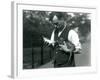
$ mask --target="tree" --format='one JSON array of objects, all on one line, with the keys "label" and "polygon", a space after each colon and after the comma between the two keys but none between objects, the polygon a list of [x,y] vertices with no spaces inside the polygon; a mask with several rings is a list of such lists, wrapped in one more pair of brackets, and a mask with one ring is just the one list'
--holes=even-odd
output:
[{"label": "tree", "polygon": [[73,26],[73,22],[74,23],[79,25],[79,27],[81,37],[86,37],[90,31],[91,29],[91,21],[92,20],[88,19],[89,14],[85,13],[76,13],[62,12],[58,12],[42,11],[36,11],[28,10],[24,10],[23,13],[23,41],[25,45],[24,44],[24,48],[26,44],[26,47],[29,47],[31,45],[31,41],[34,40],[34,46],[39,45],[41,45],[41,41],[42,41],[41,37],[44,36],[48,37],[49,38],[50,38],[52,30],[54,29],[53,21],[52,20],[55,14],[58,18],[58,19],[63,20],[66,22],[67,22],[67,26],[69,27]]}]

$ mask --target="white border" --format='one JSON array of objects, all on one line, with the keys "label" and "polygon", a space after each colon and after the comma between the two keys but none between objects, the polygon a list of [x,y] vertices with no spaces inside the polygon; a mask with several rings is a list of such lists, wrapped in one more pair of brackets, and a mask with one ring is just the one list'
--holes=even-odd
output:
[{"label": "white border", "polygon": [[[50,5],[37,5],[35,4],[31,5],[33,4],[17,3],[13,3],[13,13],[14,19],[11,21],[13,22],[12,27],[15,27],[11,29],[13,30],[11,31],[15,34],[11,36],[14,38],[13,39],[13,43],[12,47],[14,47],[12,51],[12,77],[16,78],[17,77],[35,77],[33,78],[39,77],[52,76],[59,75],[63,75],[75,73],[75,74],[78,73],[95,72],[96,72],[96,48],[95,43],[93,43],[95,40],[93,36],[97,35],[95,31],[97,26],[96,25],[96,8],[92,8],[80,7],[62,6]],[[23,17],[22,11],[23,13],[23,9],[28,10],[35,10],[48,11],[52,11],[69,12],[78,12],[87,13],[91,13],[91,36],[92,34],[91,43],[91,66],[83,67],[66,68],[62,68],[56,69],[52,68],[48,69],[35,69],[27,70],[23,70],[23,41],[22,43],[23,39],[23,19],[22,15]]]}]

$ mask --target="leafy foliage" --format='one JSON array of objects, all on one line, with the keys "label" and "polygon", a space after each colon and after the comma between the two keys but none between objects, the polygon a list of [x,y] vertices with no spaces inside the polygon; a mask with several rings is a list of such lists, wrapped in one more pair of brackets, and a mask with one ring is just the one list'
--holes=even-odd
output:
[{"label": "leafy foliage", "polygon": [[80,35],[80,37],[85,37],[86,39],[86,37],[90,31],[91,29],[91,20],[89,18],[89,14],[85,13],[75,13],[61,12],[57,12],[41,11],[37,11],[27,10],[23,10],[23,47],[28,47],[37,46],[41,46],[42,42],[42,36],[46,36],[46,37],[50,38],[51,33],[54,28],[53,21],[52,21],[55,14],[58,18],[58,19],[63,20],[67,22],[67,26],[69,27],[73,26],[73,23],[75,23],[79,25]]}]

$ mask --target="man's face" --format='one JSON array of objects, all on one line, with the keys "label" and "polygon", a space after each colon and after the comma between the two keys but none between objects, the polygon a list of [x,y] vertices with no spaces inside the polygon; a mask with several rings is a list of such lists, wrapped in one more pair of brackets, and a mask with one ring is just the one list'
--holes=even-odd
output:
[{"label": "man's face", "polygon": [[61,22],[59,22],[55,24],[55,27],[60,31],[64,28],[64,24]]},{"label": "man's face", "polygon": [[58,28],[59,24],[60,23],[54,23],[54,27]]}]

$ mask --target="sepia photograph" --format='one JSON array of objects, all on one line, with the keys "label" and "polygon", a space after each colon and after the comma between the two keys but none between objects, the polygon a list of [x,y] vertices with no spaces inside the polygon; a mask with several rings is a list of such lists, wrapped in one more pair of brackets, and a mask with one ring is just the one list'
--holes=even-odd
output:
[{"label": "sepia photograph", "polygon": [[86,66],[90,66],[91,64],[91,15],[90,13],[74,12],[67,12],[49,11],[31,10],[23,10],[23,69],[30,69],[49,68],[54,68],[73,67]]}]

